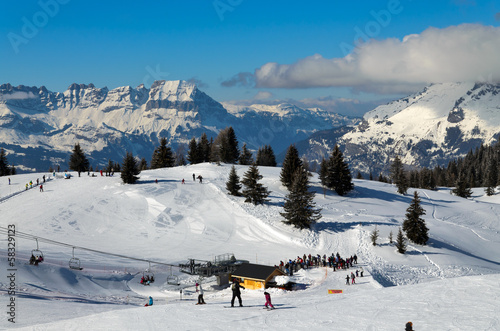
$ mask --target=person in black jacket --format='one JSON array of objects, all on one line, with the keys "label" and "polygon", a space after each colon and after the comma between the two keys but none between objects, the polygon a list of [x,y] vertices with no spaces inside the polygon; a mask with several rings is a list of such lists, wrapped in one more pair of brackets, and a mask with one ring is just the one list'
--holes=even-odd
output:
[{"label": "person in black jacket", "polygon": [[240,288],[246,289],[244,287],[240,285],[239,281],[236,279],[234,279],[233,282],[232,287],[231,285],[233,295],[232,298],[231,303],[231,307],[234,307],[234,304],[235,298],[238,298],[240,307],[243,307],[242,302]]},{"label": "person in black jacket", "polygon": [[413,327],[411,326],[413,326],[412,322],[407,322],[409,323],[406,323],[405,331],[413,331]]}]

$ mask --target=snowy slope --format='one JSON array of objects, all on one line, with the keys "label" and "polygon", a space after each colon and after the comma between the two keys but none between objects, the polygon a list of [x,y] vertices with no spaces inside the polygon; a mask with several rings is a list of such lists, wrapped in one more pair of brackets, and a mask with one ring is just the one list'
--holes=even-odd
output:
[{"label": "snowy slope", "polygon": [[[393,186],[378,182],[355,180],[355,190],[345,198],[328,191],[324,196],[317,178],[313,178],[313,189],[319,191],[315,199],[324,217],[310,230],[298,231],[284,225],[279,214],[286,190],[279,183],[279,168],[261,167],[262,181],[272,192],[269,204],[257,207],[243,202],[245,198],[228,196],[224,186],[231,166],[199,165],[144,171],[137,185],[123,185],[118,177],[53,178],[46,183],[43,192],[36,188],[24,191],[25,182],[41,178],[42,174],[12,175],[10,187],[4,176],[0,184],[1,228],[14,223],[17,231],[17,323],[13,326],[4,316],[0,321],[0,327],[44,330],[81,329],[109,330],[166,329],[251,330],[285,328],[295,330],[307,328],[318,329],[401,330],[410,319],[418,330],[500,330],[500,261],[497,256],[500,249],[500,201],[497,196],[487,197],[479,188],[471,201],[455,197],[446,190],[433,191],[419,190],[430,235],[429,246],[409,245],[408,254],[399,255],[387,238],[391,231],[396,234],[413,195],[399,196]],[[331,254],[338,252],[345,257],[356,253],[366,274],[353,285],[345,285],[346,272],[322,268],[298,272],[292,279],[302,285],[302,290],[291,292],[272,290],[273,302],[279,310],[269,312],[260,308],[264,302],[262,291],[243,290],[244,309],[224,309],[231,297],[230,289],[217,286],[215,277],[204,279],[206,306],[194,306],[196,298],[193,285],[198,279],[158,263],[152,265],[157,281],[148,287],[139,284],[140,277],[149,264],[134,258],[176,265],[190,258],[212,260],[217,254],[234,253],[237,258],[270,265],[304,254]],[[36,268],[25,263],[36,242],[23,236],[22,232],[38,236],[46,261]],[[2,302],[7,304],[6,251],[2,249],[0,284]],[[94,250],[75,249],[75,255],[81,259],[84,270],[77,271],[67,268],[73,246]],[[184,289],[181,301],[178,287],[166,283],[170,273],[179,276]],[[375,226],[380,230],[379,246],[372,246],[369,237]],[[149,294],[155,298],[155,306],[148,308],[141,307]],[[192,173],[205,177],[202,184],[192,180]],[[2,232],[0,245],[7,248],[7,235]],[[328,289],[343,289],[343,294],[328,294]],[[45,238],[68,244],[64,246],[48,243]],[[237,166],[238,174],[242,177],[247,167]]]}]

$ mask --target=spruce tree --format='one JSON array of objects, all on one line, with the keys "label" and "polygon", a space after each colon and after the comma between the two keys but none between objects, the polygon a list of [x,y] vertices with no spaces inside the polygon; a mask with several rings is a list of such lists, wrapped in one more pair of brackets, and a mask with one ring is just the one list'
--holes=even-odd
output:
[{"label": "spruce tree", "polygon": [[347,164],[343,159],[343,155],[338,145],[336,145],[328,162],[327,169],[327,175],[325,180],[328,188],[335,190],[340,196],[343,196],[353,189],[352,178],[349,168]]},{"label": "spruce tree", "polygon": [[231,126],[226,130],[225,134],[226,136],[224,140],[223,139],[224,145],[223,150],[224,150],[223,154],[223,158],[222,161],[226,163],[232,164],[236,164],[239,158],[239,154],[238,141],[234,130]]},{"label": "spruce tree", "polygon": [[201,159],[200,150],[198,149],[198,145],[195,138],[193,137],[190,142],[188,147],[189,149],[187,154],[187,158],[191,165],[192,164],[196,164],[202,162]]},{"label": "spruce tree", "polygon": [[140,162],[140,163],[139,167],[141,171],[146,170],[148,170],[148,166],[147,162],[145,158],[142,158]]},{"label": "spruce tree", "polygon": [[377,245],[377,241],[379,236],[379,229],[378,231],[377,227],[376,225],[370,236],[371,242],[372,240],[372,245],[375,246]]},{"label": "spruce tree", "polygon": [[285,218],[284,224],[292,225],[299,229],[310,228],[311,225],[321,218],[321,209],[316,209],[314,199],[315,193],[309,191],[309,173],[303,166],[299,166],[293,174],[293,181],[290,187],[290,191],[285,198],[284,207],[283,205],[284,211],[279,213]]},{"label": "spruce tree", "polygon": [[123,163],[121,169],[121,178],[124,184],[133,184],[139,179],[138,175],[140,174],[139,166],[138,163],[132,154],[132,153],[127,152],[125,158],[124,156]]},{"label": "spruce tree", "polygon": [[154,150],[151,162],[151,169],[155,169],[169,167],[173,167],[175,163],[175,160],[170,146],[167,146],[167,139],[163,136],[160,141],[160,146]]},{"label": "spruce tree", "polygon": [[209,162],[210,158],[211,146],[207,136],[206,133],[203,133],[200,139],[200,141],[198,145],[198,151],[200,159],[200,162]]},{"label": "spruce tree", "polygon": [[466,174],[465,176],[465,171],[461,171],[459,174],[457,179],[455,183],[455,187],[451,192],[456,195],[463,198],[468,198],[472,196],[472,191],[470,187],[470,183],[467,179]]},{"label": "spruce tree", "polygon": [[282,184],[290,191],[292,184],[294,180],[295,172],[298,168],[302,166],[302,161],[299,156],[299,153],[296,147],[292,144],[288,148],[285,156],[280,174],[280,179]]},{"label": "spruce tree", "polygon": [[405,238],[401,229],[401,227],[400,227],[397,234],[396,243],[395,245],[399,253],[404,254],[406,251],[406,243]]},{"label": "spruce tree", "polygon": [[80,177],[81,176],[81,172],[86,172],[89,168],[89,162],[79,144],[78,142],[74,147],[72,155],[70,157],[69,163],[69,167],[70,169],[78,172],[78,176]]},{"label": "spruce tree", "polygon": [[322,186],[325,187],[327,187],[327,182],[328,168],[328,164],[327,160],[324,159],[326,158],[323,158],[320,165],[319,176],[320,181]]},{"label": "spruce tree", "polygon": [[408,239],[416,244],[425,245],[429,239],[428,234],[428,229],[424,220],[420,217],[425,214],[425,210],[421,206],[421,201],[418,195],[417,191],[414,191],[414,196],[409,206],[406,211],[406,217],[403,223],[403,231],[405,232]]},{"label": "spruce tree", "polygon": [[405,171],[404,170],[402,162],[399,157],[400,156],[396,156],[391,166],[390,173],[391,171],[391,177],[397,188],[397,192],[404,195],[407,191],[409,186],[407,175]]},{"label": "spruce tree", "polygon": [[237,174],[235,166],[233,165],[230,171],[229,175],[228,180],[226,183],[226,189],[228,190],[229,194],[236,196],[241,196],[240,188],[241,189],[242,188],[239,177]]},{"label": "spruce tree", "polygon": [[270,193],[261,183],[257,182],[263,178],[263,177],[259,172],[257,165],[253,164],[247,171],[244,175],[242,183],[245,187],[243,191],[243,195],[246,199],[245,198],[245,202],[249,202],[255,205],[259,204],[263,204],[267,199]]},{"label": "spruce tree", "polygon": [[276,162],[274,151],[270,145],[266,145],[258,149],[256,160],[256,164],[259,166],[267,166],[276,167],[277,163]]},{"label": "spruce tree", "polygon": [[490,158],[488,161],[487,171],[485,183],[486,188],[485,191],[488,196],[492,196],[495,192],[495,189],[497,185],[498,179],[498,169],[496,160],[494,158]]},{"label": "spruce tree", "polygon": [[250,165],[254,162],[253,157],[253,156],[250,150],[247,149],[246,143],[244,143],[240,153],[239,162],[240,165]]},{"label": "spruce tree", "polygon": [[11,175],[11,170],[12,170],[9,166],[6,155],[5,151],[2,147],[0,150],[0,176],[4,176]]}]

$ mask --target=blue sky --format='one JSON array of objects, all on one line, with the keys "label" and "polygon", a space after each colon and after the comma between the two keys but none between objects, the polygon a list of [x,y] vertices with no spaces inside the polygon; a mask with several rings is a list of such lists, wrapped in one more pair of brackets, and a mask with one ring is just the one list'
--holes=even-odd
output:
[{"label": "blue sky", "polygon": [[[285,100],[296,100],[308,105],[320,105],[335,111],[357,115],[373,104],[417,91],[425,84],[450,80],[465,80],[473,76],[493,80],[500,78],[500,70],[492,53],[498,51],[495,45],[499,43],[500,4],[496,1],[461,0],[423,1],[408,0],[360,1],[260,1],[238,0],[176,1],[107,1],[42,0],[34,1],[3,2],[0,14],[0,83],[10,83],[14,85],[45,86],[50,90],[63,92],[72,83],[92,83],[98,87],[137,86],[143,82],[148,88],[155,79],[175,80],[180,79],[197,81],[201,89],[218,101],[259,102],[270,103]],[[404,36],[421,35],[421,39],[402,44]],[[447,75],[455,69],[461,74]],[[456,62],[449,63],[447,57],[455,58]],[[453,53],[447,54],[443,45]],[[410,62],[419,62],[415,68]]]}]

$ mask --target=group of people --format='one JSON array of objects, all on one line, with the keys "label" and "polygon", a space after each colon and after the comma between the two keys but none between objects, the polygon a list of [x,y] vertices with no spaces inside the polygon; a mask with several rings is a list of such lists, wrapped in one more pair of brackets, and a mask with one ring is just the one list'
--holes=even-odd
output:
[{"label": "group of people", "polygon": [[43,256],[36,256],[33,254],[32,254],[29,261],[29,264],[32,265],[38,266],[39,263],[43,262]]},{"label": "group of people", "polygon": [[318,255],[304,254],[302,257],[298,256],[295,260],[289,259],[286,263],[281,260],[278,268],[289,275],[293,275],[293,272],[296,272],[300,269],[307,269],[313,267],[330,267],[335,271],[338,269],[348,269],[354,265],[352,264],[357,264],[357,255],[355,254],[343,259],[337,251],[336,255],[332,253],[330,256],[317,254]]},{"label": "group of people", "polygon": [[[42,183],[38,177],[36,180],[36,184],[32,183],[34,182],[30,180],[25,186],[25,190],[27,190],[32,188],[35,186],[39,186],[40,192],[43,192],[43,183],[47,182],[46,181],[46,178],[44,174],[42,177]],[[9,177],[9,186],[11,182]]]},{"label": "group of people", "polygon": [[154,277],[152,274],[151,276],[146,274],[141,277],[140,283],[144,285],[149,285],[154,282]]}]

